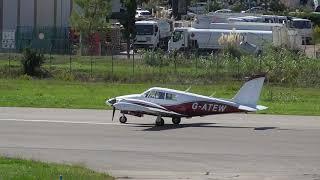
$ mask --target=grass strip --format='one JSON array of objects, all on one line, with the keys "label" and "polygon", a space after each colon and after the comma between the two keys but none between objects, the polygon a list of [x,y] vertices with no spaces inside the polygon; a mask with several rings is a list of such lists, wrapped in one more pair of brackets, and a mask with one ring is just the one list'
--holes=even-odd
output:
[{"label": "grass strip", "polygon": [[45,163],[37,161],[31,160],[26,160],[18,159],[14,158],[0,157],[0,179],[20,180],[43,179],[59,179],[61,175],[63,179],[72,180],[88,180],[86,179],[95,180],[113,180],[114,178],[106,174],[102,173],[98,173],[84,167],[75,165],[63,165],[52,163]]},{"label": "grass strip", "polygon": [[[24,80],[0,79],[0,106],[7,107],[25,107],[48,108],[63,108],[86,109],[111,109],[105,105],[105,100],[112,97],[129,94],[140,93],[151,87],[157,86],[183,90],[187,89],[188,85],[153,84],[146,83],[144,84],[125,84],[111,83],[83,82],[48,80]],[[318,88],[296,88],[265,85],[261,96],[259,104],[269,106],[268,110],[259,112],[259,113],[270,114],[310,115],[320,115],[320,92]],[[213,94],[214,97],[224,98],[229,99],[233,97],[243,84],[235,82],[204,85],[193,86],[190,91],[191,92],[209,96]]]}]

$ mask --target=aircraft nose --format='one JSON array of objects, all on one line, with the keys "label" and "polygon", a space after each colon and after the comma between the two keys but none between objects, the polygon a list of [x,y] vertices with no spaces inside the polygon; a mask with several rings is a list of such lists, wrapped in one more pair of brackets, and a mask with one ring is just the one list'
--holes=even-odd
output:
[{"label": "aircraft nose", "polygon": [[106,104],[111,105],[111,106],[117,102],[116,98],[112,98],[108,100],[107,99]]}]

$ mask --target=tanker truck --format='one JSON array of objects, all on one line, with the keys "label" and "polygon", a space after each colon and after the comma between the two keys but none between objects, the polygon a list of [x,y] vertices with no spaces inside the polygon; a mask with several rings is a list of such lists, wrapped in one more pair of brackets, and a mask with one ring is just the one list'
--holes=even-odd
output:
[{"label": "tanker truck", "polygon": [[266,44],[273,42],[273,35],[272,31],[250,30],[238,30],[216,29],[202,29],[190,28],[176,28],[172,34],[172,36],[168,44],[168,52],[175,51],[185,51],[189,50],[196,49],[200,51],[209,51],[218,50],[223,48],[223,46],[219,44],[219,40],[221,36],[232,33],[236,33],[240,35],[241,42],[245,42],[254,45],[258,48],[260,48]]}]

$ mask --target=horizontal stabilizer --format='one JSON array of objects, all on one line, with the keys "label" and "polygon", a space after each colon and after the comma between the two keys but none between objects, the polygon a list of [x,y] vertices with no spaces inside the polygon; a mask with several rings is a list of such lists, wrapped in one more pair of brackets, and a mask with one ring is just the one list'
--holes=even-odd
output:
[{"label": "horizontal stabilizer", "polygon": [[241,105],[237,108],[244,111],[253,112],[260,110],[264,110],[268,108],[268,107],[263,106],[259,105],[258,104],[255,108],[247,106]]},{"label": "horizontal stabilizer", "polygon": [[250,107],[241,105],[237,108],[244,111],[254,112],[258,110],[257,109]]},{"label": "horizontal stabilizer", "polygon": [[268,109],[268,107],[260,105],[257,105],[256,108],[258,110],[264,110]]}]

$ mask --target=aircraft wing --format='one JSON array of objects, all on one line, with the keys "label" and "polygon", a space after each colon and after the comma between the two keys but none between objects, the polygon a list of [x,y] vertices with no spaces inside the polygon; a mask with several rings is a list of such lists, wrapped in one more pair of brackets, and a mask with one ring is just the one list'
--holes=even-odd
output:
[{"label": "aircraft wing", "polygon": [[184,115],[176,113],[172,111],[170,111],[161,106],[149,102],[138,100],[123,100],[119,102],[114,104],[113,106],[117,109],[121,111],[136,112],[143,114],[153,115],[157,116],[160,115],[166,117],[171,117],[175,116],[184,117]]},{"label": "aircraft wing", "polygon": [[176,116],[183,117],[184,115],[177,113],[176,113],[172,111],[158,109],[149,107],[146,107],[150,110],[148,111],[151,111],[158,115],[159,114],[163,116],[171,116],[169,117],[173,116]]}]

